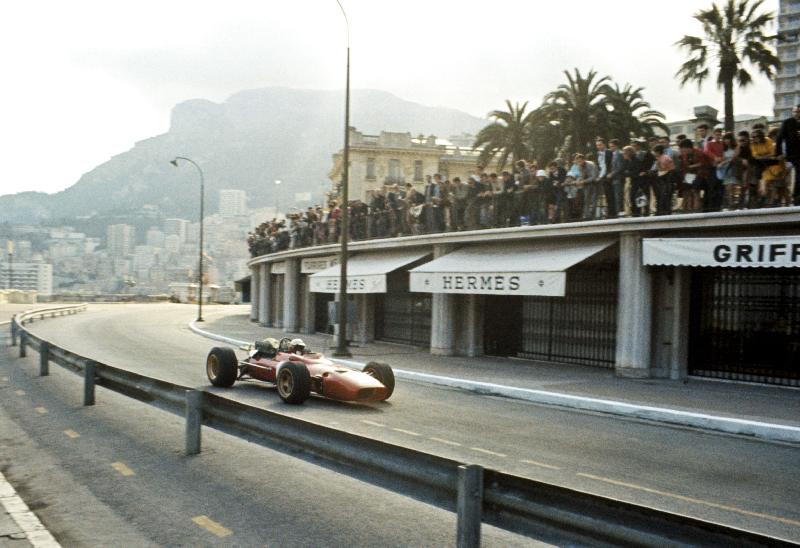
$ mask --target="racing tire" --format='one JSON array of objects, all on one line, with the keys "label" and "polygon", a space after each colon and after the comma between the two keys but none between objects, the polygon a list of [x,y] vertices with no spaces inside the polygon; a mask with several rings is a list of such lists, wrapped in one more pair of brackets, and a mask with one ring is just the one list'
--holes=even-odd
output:
[{"label": "racing tire", "polygon": [[281,366],[276,379],[276,385],[280,397],[285,403],[294,404],[302,404],[305,400],[309,398],[311,390],[311,379],[307,367],[303,364],[287,361]]},{"label": "racing tire", "polygon": [[395,387],[395,379],[392,368],[388,364],[379,362],[370,362],[364,367],[363,372],[373,377],[383,384],[387,389],[387,394],[384,401],[392,395]]},{"label": "racing tire", "polygon": [[220,387],[232,387],[238,376],[238,361],[235,353],[231,348],[213,347],[208,355],[206,365],[206,372],[209,380],[213,386]]}]

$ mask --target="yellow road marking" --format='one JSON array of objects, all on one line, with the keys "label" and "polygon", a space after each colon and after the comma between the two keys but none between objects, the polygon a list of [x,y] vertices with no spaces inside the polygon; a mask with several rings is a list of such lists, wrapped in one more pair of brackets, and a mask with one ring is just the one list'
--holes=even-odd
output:
[{"label": "yellow road marking", "polygon": [[712,502],[658,490],[638,485],[602,477],[596,476],[590,474],[578,473],[577,475],[586,478],[608,483],[619,486],[642,491],[683,501],[749,516],[778,522],[798,527],[800,527],[800,521],[770,515]]},{"label": "yellow road marking", "polygon": [[48,410],[44,407],[40,406],[35,408],[36,409],[34,410],[40,414],[44,414],[48,413]]},{"label": "yellow road marking", "polygon": [[224,538],[233,534],[231,530],[228,529],[204,515],[191,518],[194,523],[210,532],[220,538]]},{"label": "yellow road marking", "polygon": [[372,426],[379,427],[385,427],[386,425],[381,423],[368,420],[361,420],[362,423]]},{"label": "yellow road marking", "polygon": [[79,434],[73,430],[69,429],[68,429],[64,431],[64,432],[68,437],[74,439],[80,437],[80,434]]},{"label": "yellow road marking", "polygon": [[420,436],[421,434],[411,431],[403,429],[397,428],[391,428],[395,431],[409,435],[416,436]]},{"label": "yellow road marking", "polygon": [[561,468],[557,466],[547,464],[527,459],[521,459],[521,462],[532,465],[545,468],[556,470],[560,470]]},{"label": "yellow road marking", "polygon": [[135,472],[125,464],[121,462],[115,462],[110,465],[116,470],[123,476],[131,476],[135,475]]},{"label": "yellow road marking", "polygon": [[15,394],[19,396],[23,396],[27,393],[23,390],[17,390],[16,389]]},{"label": "yellow road marking", "polygon": [[496,452],[489,450],[477,447],[471,447],[472,450],[487,454],[489,455],[501,457],[507,457],[507,455],[502,453]]},{"label": "yellow road marking", "polygon": [[456,446],[461,446],[461,444],[457,442],[452,441],[436,437],[431,437],[428,439],[438,442],[449,445]]}]

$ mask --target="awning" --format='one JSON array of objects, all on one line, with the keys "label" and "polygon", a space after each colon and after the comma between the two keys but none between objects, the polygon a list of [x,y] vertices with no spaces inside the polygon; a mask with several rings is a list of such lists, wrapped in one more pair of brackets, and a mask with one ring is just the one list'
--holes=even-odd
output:
[{"label": "awning", "polygon": [[649,265],[717,267],[800,267],[800,236],[787,236],[753,237],[717,238],[677,238],[643,239],[643,265]]},{"label": "awning", "polygon": [[511,245],[500,242],[496,244],[463,248],[410,270],[410,290],[414,292],[510,295],[565,296],[566,270],[614,244],[611,240],[596,241],[586,243],[557,243],[517,244]]},{"label": "awning", "polygon": [[[386,275],[395,270],[426,256],[430,252],[415,250],[413,251],[398,251],[366,253],[349,257],[347,268],[347,293],[386,293],[387,289]],[[340,265],[337,264],[310,276],[310,291],[321,293],[337,293],[339,289],[340,273]]]}]

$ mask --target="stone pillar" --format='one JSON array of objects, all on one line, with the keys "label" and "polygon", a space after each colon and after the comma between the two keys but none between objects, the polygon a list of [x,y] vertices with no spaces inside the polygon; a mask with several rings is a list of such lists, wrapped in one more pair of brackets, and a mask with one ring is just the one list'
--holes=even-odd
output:
[{"label": "stone pillar", "polygon": [[250,299],[251,304],[250,317],[250,321],[255,322],[259,320],[259,294],[260,272],[261,272],[260,265],[256,264],[251,266]]},{"label": "stone pillar", "polygon": [[671,379],[685,379],[688,375],[688,356],[691,290],[691,269],[686,267],[675,267],[674,272],[672,298],[673,303],[672,344],[671,359],[669,363],[669,375]]},{"label": "stone pillar", "polygon": [[479,295],[464,295],[465,307],[463,314],[465,324],[463,332],[464,334],[464,352],[467,357],[474,357],[483,355],[483,318],[482,297]]},{"label": "stone pillar", "polygon": [[355,296],[358,315],[357,331],[356,336],[356,341],[362,344],[370,343],[374,340],[375,312],[375,296],[372,294],[359,294]]},{"label": "stone pillar", "polygon": [[299,300],[299,281],[300,259],[286,259],[286,272],[284,276],[284,301],[283,326],[284,332],[298,332]]},{"label": "stone pillar", "polygon": [[649,269],[642,265],[642,252],[641,235],[637,233],[623,233],[620,238],[620,252],[618,310],[615,371],[619,377],[647,378],[651,376],[652,306],[652,278]]},{"label": "stone pillar", "polygon": [[259,307],[259,324],[262,326],[271,326],[272,297],[271,286],[271,268],[269,264],[263,262],[259,276],[260,282],[258,291]]},{"label": "stone pillar", "polygon": [[303,302],[301,303],[303,320],[303,324],[301,332],[305,334],[313,334],[315,331],[315,294],[310,291],[310,280],[308,275],[304,276],[301,276],[301,282],[303,286]]},{"label": "stone pillar", "polygon": [[[455,354],[456,348],[456,305],[458,295],[442,293],[432,293],[431,342],[430,354],[435,355],[450,356]],[[433,245],[433,259],[443,256],[456,248],[451,245]]]}]

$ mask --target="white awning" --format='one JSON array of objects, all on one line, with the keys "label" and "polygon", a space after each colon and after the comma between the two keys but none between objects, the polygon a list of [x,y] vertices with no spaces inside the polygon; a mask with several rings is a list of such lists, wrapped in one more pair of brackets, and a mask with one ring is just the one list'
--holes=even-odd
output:
[{"label": "white awning", "polygon": [[417,292],[475,294],[565,296],[566,274],[567,269],[611,246],[613,241],[604,240],[585,243],[564,243],[508,244],[502,243],[464,248],[410,270],[410,290]]},{"label": "white awning", "polygon": [[718,238],[677,238],[643,239],[643,265],[728,267],[800,267],[800,236],[786,236]]},{"label": "white awning", "polygon": [[[349,257],[347,268],[347,293],[385,293],[387,289],[386,275],[395,270],[426,256],[430,252],[417,250],[396,251],[369,253]],[[337,293],[339,289],[340,273],[340,265],[337,264],[310,276],[310,291],[322,293]]]}]

